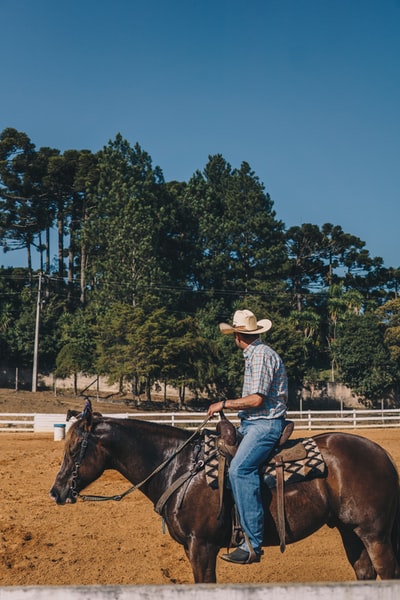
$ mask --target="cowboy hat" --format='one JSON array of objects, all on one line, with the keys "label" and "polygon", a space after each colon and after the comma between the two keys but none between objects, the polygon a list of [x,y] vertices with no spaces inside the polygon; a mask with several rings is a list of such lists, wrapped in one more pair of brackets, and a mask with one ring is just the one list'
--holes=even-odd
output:
[{"label": "cowboy hat", "polygon": [[229,334],[237,332],[242,334],[255,335],[263,333],[269,330],[272,326],[272,322],[268,319],[264,319],[257,322],[255,315],[250,311],[246,309],[236,311],[233,318],[233,324],[232,326],[226,323],[220,323],[219,325],[220,331],[224,334]]}]

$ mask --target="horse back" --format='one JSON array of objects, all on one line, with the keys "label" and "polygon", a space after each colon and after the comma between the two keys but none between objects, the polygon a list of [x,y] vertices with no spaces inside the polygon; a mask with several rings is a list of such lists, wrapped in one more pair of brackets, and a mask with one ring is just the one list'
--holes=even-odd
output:
[{"label": "horse back", "polygon": [[364,509],[372,504],[375,508],[375,512],[382,510],[386,512],[390,503],[398,507],[399,499],[399,474],[395,464],[386,450],[376,443],[362,436],[348,433],[334,432],[321,434],[314,436],[327,467],[327,475],[326,482],[330,491],[340,498],[346,498],[350,504],[352,498],[361,504],[356,511]]},{"label": "horse back", "polygon": [[362,474],[367,477],[367,473],[370,473],[373,478],[379,477],[379,470],[382,469],[382,476],[398,479],[398,474],[396,466],[387,451],[381,446],[365,437],[355,434],[340,432],[317,434],[313,438],[319,447],[328,467],[335,468],[339,468],[345,472],[350,472]]}]

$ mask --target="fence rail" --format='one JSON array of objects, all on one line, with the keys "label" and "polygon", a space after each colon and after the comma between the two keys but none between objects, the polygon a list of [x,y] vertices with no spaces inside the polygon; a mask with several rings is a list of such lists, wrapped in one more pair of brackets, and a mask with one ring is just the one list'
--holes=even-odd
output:
[{"label": "fence rail", "polygon": [[[287,417],[294,422],[297,429],[306,430],[355,429],[380,428],[400,428],[400,408],[398,409],[373,410],[303,411],[289,411]],[[65,414],[19,413],[0,413],[0,432],[33,432],[37,433],[52,432],[55,424],[61,424],[66,423]],[[177,412],[151,412],[108,414],[103,416],[125,418],[136,418],[193,430],[203,423],[206,417],[206,412],[192,412],[181,411]],[[226,416],[235,424],[239,423],[236,413],[226,412]]]},{"label": "fence rail", "polygon": [[5,432],[33,432],[34,430],[35,415],[30,413],[0,413],[0,432],[4,431]]},{"label": "fence rail", "polygon": [[[287,418],[293,420],[297,429],[309,430],[350,429],[361,428],[400,427],[400,407],[399,409],[373,410],[362,410],[314,411],[310,410],[306,411],[288,411]],[[199,426],[205,417],[205,413],[190,413],[186,412],[164,413],[146,412],[148,413],[135,413],[128,416],[176,426],[182,426],[189,429],[194,429]],[[225,411],[226,416],[235,424],[239,423],[236,412],[232,413]]]}]

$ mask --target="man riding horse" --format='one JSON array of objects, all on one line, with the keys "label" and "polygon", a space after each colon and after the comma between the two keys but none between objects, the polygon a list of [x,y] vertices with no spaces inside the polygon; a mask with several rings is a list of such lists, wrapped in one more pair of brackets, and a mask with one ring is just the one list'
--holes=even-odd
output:
[{"label": "man riding horse", "polygon": [[260,334],[268,331],[273,324],[268,318],[257,322],[255,315],[247,309],[235,311],[232,326],[223,322],[219,326],[222,334],[233,334],[237,348],[242,349],[245,362],[245,371],[241,398],[224,400],[211,404],[207,415],[212,416],[225,408],[239,411],[238,415],[241,420],[239,431],[243,437],[237,452],[230,465],[229,479],[245,537],[245,541],[231,553],[224,554],[220,557],[227,561],[238,564],[247,564],[261,560],[264,525],[264,513],[261,495],[261,483],[259,473],[260,466],[265,463],[281,436],[285,423],[288,389],[287,375],[281,358],[273,349],[261,341]]}]

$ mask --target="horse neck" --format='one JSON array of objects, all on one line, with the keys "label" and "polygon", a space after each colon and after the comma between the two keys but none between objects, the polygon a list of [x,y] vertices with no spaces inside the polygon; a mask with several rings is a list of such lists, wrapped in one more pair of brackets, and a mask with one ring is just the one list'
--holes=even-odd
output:
[{"label": "horse neck", "polygon": [[[132,483],[136,485],[145,479],[165,461],[172,456],[174,452],[188,437],[187,432],[175,428],[137,420],[117,420],[109,424],[110,432],[108,439],[110,468],[117,470]],[[166,480],[168,469],[163,469],[160,483]],[[146,485],[142,491],[149,496]]]}]

